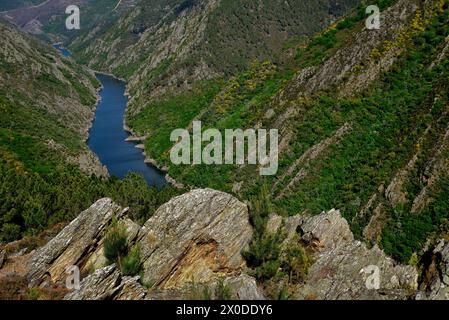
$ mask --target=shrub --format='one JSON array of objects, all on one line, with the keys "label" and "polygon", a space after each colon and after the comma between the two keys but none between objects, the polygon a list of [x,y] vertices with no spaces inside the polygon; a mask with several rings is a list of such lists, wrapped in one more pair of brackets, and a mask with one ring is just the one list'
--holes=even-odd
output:
[{"label": "shrub", "polygon": [[218,282],[218,284],[216,290],[216,299],[219,300],[230,300],[232,299],[232,295],[231,288],[225,284],[224,279],[220,279]]},{"label": "shrub", "polygon": [[264,281],[273,278],[277,273],[281,265],[280,257],[281,255],[281,247],[282,239],[280,235],[263,234],[265,235],[256,237],[250,245],[249,250],[243,253],[249,267],[253,268],[253,275],[259,280]]},{"label": "shrub", "polygon": [[2,228],[2,233],[0,236],[0,240],[2,240],[2,239],[7,242],[11,242],[19,238],[21,233],[21,229],[19,225],[9,223],[5,223]]},{"label": "shrub", "polygon": [[285,258],[283,259],[282,268],[288,275],[290,283],[298,283],[304,280],[307,275],[309,270],[310,264],[309,260],[305,251],[296,236],[289,244],[285,251]]},{"label": "shrub", "polygon": [[127,250],[127,237],[126,230],[124,226],[120,225],[115,217],[114,217],[112,222],[106,235],[104,241],[104,254],[109,263],[118,262],[120,266],[120,259],[126,254]]},{"label": "shrub", "polygon": [[27,300],[39,300],[40,296],[40,293],[38,288],[30,288],[28,291],[26,296]]},{"label": "shrub", "polygon": [[130,251],[127,256],[125,256],[121,262],[121,270],[124,276],[134,276],[138,275],[141,270],[141,261],[140,248],[137,244]]}]

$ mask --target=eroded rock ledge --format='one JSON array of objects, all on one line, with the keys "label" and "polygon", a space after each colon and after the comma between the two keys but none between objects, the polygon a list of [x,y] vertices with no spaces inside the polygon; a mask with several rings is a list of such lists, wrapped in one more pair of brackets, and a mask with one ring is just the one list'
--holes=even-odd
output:
[{"label": "eroded rock ledge", "polygon": [[[287,240],[295,239],[294,234],[298,234],[301,242],[312,254],[313,263],[305,282],[296,287],[296,298],[301,299],[336,300],[346,300],[409,299],[415,296],[418,285],[418,274],[416,269],[411,266],[398,265],[381,250],[376,246],[370,249],[362,242],[355,240],[348,223],[341,215],[338,210],[332,210],[326,213],[311,217],[296,216],[284,218],[274,215],[270,218],[268,225],[268,232],[279,232],[281,228],[287,235]],[[379,280],[379,288],[373,288],[369,277],[374,275],[374,268],[378,268]]]},{"label": "eroded rock ledge", "polygon": [[[192,283],[214,287],[221,278],[232,290],[235,298],[246,299],[260,299],[264,298],[254,279],[242,273],[246,265],[240,253],[251,241],[252,233],[247,206],[229,194],[209,189],[194,191],[173,199],[159,208],[142,228],[126,217],[127,209],[123,209],[113,203],[111,199],[102,199],[81,214],[45,246],[36,251],[30,261],[28,278],[31,285],[43,285],[47,282],[65,282],[65,269],[73,265],[79,266],[82,275],[88,275],[82,280],[80,289],[67,295],[65,299],[129,299],[184,298]],[[143,268],[143,279],[122,276],[119,269],[114,265],[108,266],[102,254],[104,236],[114,214],[125,225],[128,232],[128,243],[140,245]],[[151,283],[152,290],[145,289],[140,283]]]},{"label": "eroded rock ledge", "polygon": [[[222,281],[232,292],[232,297],[236,299],[265,299],[264,293],[257,284],[255,279],[245,274],[246,265],[241,253],[252,239],[252,233],[247,206],[229,194],[209,189],[199,189],[173,199],[158,209],[154,215],[141,227],[126,217],[127,210],[116,205],[109,199],[101,199],[78,217],[45,246],[34,252],[30,261],[28,279],[32,285],[44,285],[48,283],[64,283],[68,266],[77,265],[81,270],[82,277],[81,288],[66,295],[65,299],[185,299],[192,296],[192,284],[210,289],[211,298],[215,297],[214,289]],[[370,249],[362,242],[355,240],[347,222],[336,209],[316,216],[295,216],[287,218],[271,215],[267,225],[267,232],[282,232],[286,234],[285,245],[292,241],[300,241],[311,255],[312,265],[304,282],[295,286],[296,299],[404,299],[417,298],[418,286],[418,274],[415,267],[397,264],[376,246]],[[114,215],[126,226],[129,244],[141,246],[142,277],[124,277],[116,265],[108,265],[103,254],[104,235]],[[379,269],[379,288],[371,288],[366,284],[373,271],[365,272],[374,266]],[[426,294],[421,297],[429,298],[445,296],[446,291],[432,294],[428,288]],[[441,288],[447,277],[435,278],[433,288]],[[446,270],[446,258],[437,258],[438,268]],[[441,244],[441,249],[435,253],[446,257],[446,246]]]}]

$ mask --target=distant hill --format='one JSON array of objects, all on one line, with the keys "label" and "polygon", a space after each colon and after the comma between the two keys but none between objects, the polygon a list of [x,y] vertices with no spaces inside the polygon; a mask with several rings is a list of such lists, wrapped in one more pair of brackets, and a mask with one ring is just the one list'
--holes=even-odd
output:
[{"label": "distant hill", "polygon": [[[133,4],[136,0],[54,0],[38,1],[34,0],[34,5],[28,1],[24,1],[20,4],[4,6],[6,11],[0,12],[0,17],[16,25],[25,31],[35,34],[52,41],[64,41],[70,38],[76,37],[85,32],[87,33],[101,18],[105,16],[109,17],[112,13],[119,14]],[[80,15],[82,30],[67,30],[65,26],[65,19],[67,16],[65,12],[66,8],[71,5],[76,5],[80,7]]]},{"label": "distant hill", "polygon": [[87,34],[76,39],[69,45],[78,60],[96,69],[110,72],[130,80],[130,88],[136,98],[144,95],[159,96],[169,90],[182,90],[201,80],[233,75],[247,67],[250,61],[257,59],[267,59],[276,60],[287,39],[309,35],[319,31],[346,13],[357,4],[360,0],[347,0],[335,1],[329,0],[311,1],[293,0],[259,1],[191,0],[156,0],[152,1],[139,1],[125,14],[112,23],[104,22]]},{"label": "distant hill", "polygon": [[0,0],[0,12],[2,11],[6,11],[25,7],[38,5],[43,3],[47,1],[48,0],[13,0],[15,1],[9,0]]}]

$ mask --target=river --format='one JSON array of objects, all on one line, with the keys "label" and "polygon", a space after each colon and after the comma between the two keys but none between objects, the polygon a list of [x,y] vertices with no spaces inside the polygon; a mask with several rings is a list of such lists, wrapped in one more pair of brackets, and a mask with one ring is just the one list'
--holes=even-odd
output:
[{"label": "river", "polygon": [[[124,141],[130,136],[123,127],[125,113],[128,101],[128,99],[125,95],[126,83],[111,76],[97,73],[96,76],[101,83],[103,87],[99,94],[101,99],[97,107],[94,121],[89,133],[88,146],[98,157],[103,165],[107,167],[110,174],[122,179],[130,172],[141,174],[149,185],[154,185],[161,187],[167,184],[164,173],[160,171],[156,168],[145,163],[145,158],[141,150],[137,149],[135,143]],[[55,44],[54,47],[60,51],[63,56],[70,56],[70,51],[59,45]]]}]

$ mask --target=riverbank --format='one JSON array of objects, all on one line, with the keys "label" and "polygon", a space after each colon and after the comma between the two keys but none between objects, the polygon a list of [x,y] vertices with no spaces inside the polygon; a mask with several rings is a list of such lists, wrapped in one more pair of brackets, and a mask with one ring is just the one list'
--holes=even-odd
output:
[{"label": "riverbank", "polygon": [[[102,93],[105,89],[104,82],[101,81],[100,76],[109,77],[115,81],[123,82],[124,88],[123,95],[126,99],[123,112],[122,125],[122,129],[126,134],[123,140],[124,143],[130,143],[143,156],[142,163],[151,171],[159,171],[164,177],[165,182],[179,189],[185,189],[184,185],[179,183],[168,174],[168,168],[160,165],[157,161],[148,156],[145,151],[145,141],[148,136],[138,136],[126,123],[126,112],[128,107],[128,103],[131,98],[127,84],[125,79],[118,77],[110,73],[92,69],[89,69],[92,75],[99,80],[100,84],[96,91],[96,101],[90,121],[90,125],[87,129],[86,136],[84,141],[90,148],[99,160],[100,165],[109,169],[105,170],[111,174],[114,174],[114,170],[110,170],[107,163],[104,162],[104,158],[98,154],[98,151],[92,150],[92,142],[91,138],[94,125],[98,119],[97,118],[98,109],[101,103],[103,102]],[[69,58],[71,54],[69,50],[64,48],[62,43],[54,43],[53,46],[61,52],[65,56]],[[143,174],[147,176],[147,182],[151,183],[152,182],[148,176],[156,176],[153,174]],[[160,179],[156,179],[158,185],[161,185]],[[119,170],[118,175],[123,174],[123,172]],[[133,155],[131,151],[130,156]]]},{"label": "riverbank", "polygon": [[165,174],[165,178],[168,183],[174,187],[178,189],[185,189],[186,186],[178,182],[168,174],[169,168],[165,166],[163,166],[154,159],[148,156],[145,150],[145,142],[148,136],[140,136],[135,133],[126,123],[126,116],[124,119],[123,128],[130,136],[126,139],[128,142],[132,142],[136,144],[136,148],[140,149],[145,159],[144,162],[148,165],[150,165],[156,168]]}]

